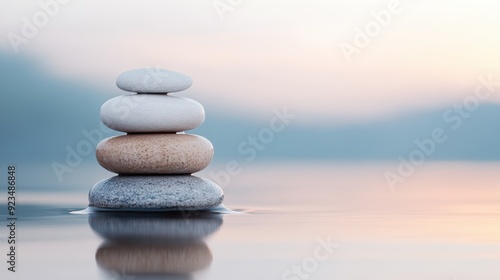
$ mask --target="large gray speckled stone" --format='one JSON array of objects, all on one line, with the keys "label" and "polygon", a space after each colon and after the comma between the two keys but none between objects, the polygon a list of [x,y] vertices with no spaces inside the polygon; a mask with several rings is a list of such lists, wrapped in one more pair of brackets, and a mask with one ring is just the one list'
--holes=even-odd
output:
[{"label": "large gray speckled stone", "polygon": [[184,74],[163,69],[155,68],[142,68],[140,69],[136,69],[124,72],[117,77],[116,84],[120,89],[131,92],[144,93],[161,93],[176,92],[184,90],[188,88],[192,85],[192,79]]},{"label": "large gray speckled stone", "polygon": [[150,209],[189,210],[204,209],[218,205],[222,203],[224,195],[222,189],[216,184],[206,179],[194,176],[185,175],[151,176],[127,176],[119,175],[98,182],[89,192],[89,206],[97,207],[118,209],[122,208],[127,209]]}]

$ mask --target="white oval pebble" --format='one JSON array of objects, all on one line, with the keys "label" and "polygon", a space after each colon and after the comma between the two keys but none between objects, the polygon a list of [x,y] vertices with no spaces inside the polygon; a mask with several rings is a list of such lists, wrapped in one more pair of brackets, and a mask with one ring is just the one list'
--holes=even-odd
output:
[{"label": "white oval pebble", "polygon": [[136,69],[124,72],[117,77],[116,84],[120,89],[127,91],[141,93],[164,93],[181,91],[189,88],[192,84],[192,79],[184,74],[167,70],[155,68],[142,68],[140,69]]},{"label": "white oval pebble", "polygon": [[191,99],[176,96],[160,95],[139,94],[137,95],[125,95],[113,98],[104,103],[101,108],[100,115],[101,119],[105,125],[112,129],[124,132],[135,133],[147,133],[158,132],[162,133],[171,132],[179,132],[194,129],[203,123],[205,119],[205,114],[203,106],[199,103]]}]

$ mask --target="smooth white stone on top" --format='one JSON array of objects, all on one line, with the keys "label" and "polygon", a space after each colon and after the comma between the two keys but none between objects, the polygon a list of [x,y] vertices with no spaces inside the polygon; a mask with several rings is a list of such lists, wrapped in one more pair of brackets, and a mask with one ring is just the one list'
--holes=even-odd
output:
[{"label": "smooth white stone on top", "polygon": [[184,74],[163,69],[153,68],[143,68],[139,69],[136,69],[124,72],[117,77],[116,84],[120,89],[131,92],[144,93],[165,93],[182,91],[188,89],[192,84],[192,79]]}]

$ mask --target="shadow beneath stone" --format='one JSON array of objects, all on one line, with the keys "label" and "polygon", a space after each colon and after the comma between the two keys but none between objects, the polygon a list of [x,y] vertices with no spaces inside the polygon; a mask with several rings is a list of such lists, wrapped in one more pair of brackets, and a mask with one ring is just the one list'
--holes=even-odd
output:
[{"label": "shadow beneath stone", "polygon": [[211,252],[204,240],[219,229],[223,223],[222,215],[200,211],[202,212],[141,213],[98,212],[90,214],[88,222],[91,228],[105,240],[98,249],[96,253],[96,261],[99,267],[115,279],[192,279],[192,273],[209,267],[213,259]]}]

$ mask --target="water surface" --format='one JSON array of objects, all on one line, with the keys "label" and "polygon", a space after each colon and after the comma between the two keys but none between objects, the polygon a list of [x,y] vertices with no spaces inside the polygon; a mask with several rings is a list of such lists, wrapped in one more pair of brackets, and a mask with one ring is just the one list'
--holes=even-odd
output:
[{"label": "water surface", "polygon": [[[66,192],[19,192],[17,273],[9,273],[5,263],[1,265],[1,279],[337,279],[342,280],[381,279],[439,279],[443,280],[480,279],[500,279],[500,163],[426,163],[393,190],[388,186],[383,175],[386,170],[394,170],[395,166],[388,163],[342,164],[336,163],[310,164],[273,164],[247,167],[224,188],[226,196],[224,204],[239,213],[226,214],[201,212],[187,213],[100,213],[76,215],[69,212],[86,208],[86,190]],[[1,232],[2,253],[5,257],[7,233],[4,228]],[[209,171],[200,175],[209,177]]]}]

